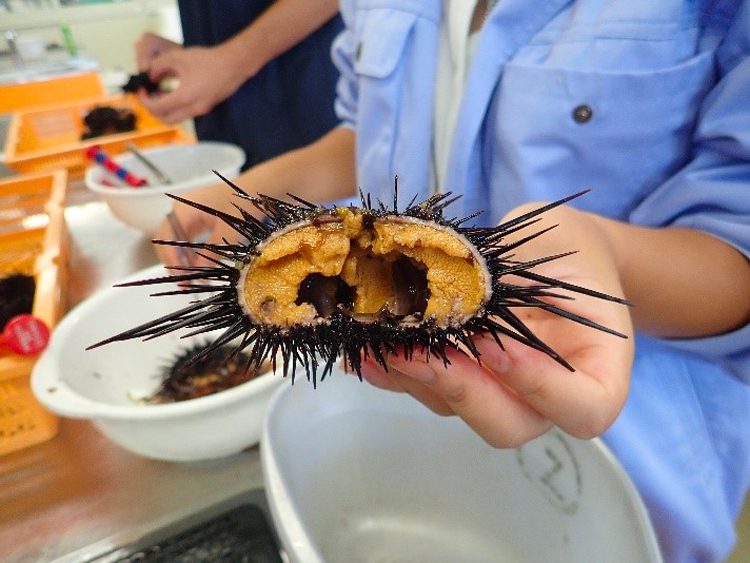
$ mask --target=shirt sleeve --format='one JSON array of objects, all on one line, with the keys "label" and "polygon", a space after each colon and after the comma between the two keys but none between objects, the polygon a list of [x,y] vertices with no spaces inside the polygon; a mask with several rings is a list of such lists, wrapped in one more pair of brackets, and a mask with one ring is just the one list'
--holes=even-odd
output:
[{"label": "shirt sleeve", "polygon": [[[704,101],[694,135],[693,158],[685,167],[654,191],[635,208],[630,217],[631,223],[652,226],[680,226],[704,231],[728,243],[750,258],[750,2],[743,2],[716,53],[718,81]],[[743,381],[750,384],[750,324],[731,332],[711,337],[666,340],[671,346],[709,358],[722,364]]]},{"label": "shirt sleeve", "polygon": [[347,2],[342,1],[340,8],[345,27],[333,43],[331,49],[331,57],[340,74],[337,84],[334,108],[337,116],[341,121],[341,125],[352,129],[356,129],[356,122],[358,95],[357,81],[354,69],[354,59],[357,48],[357,42],[352,30],[352,10]]}]

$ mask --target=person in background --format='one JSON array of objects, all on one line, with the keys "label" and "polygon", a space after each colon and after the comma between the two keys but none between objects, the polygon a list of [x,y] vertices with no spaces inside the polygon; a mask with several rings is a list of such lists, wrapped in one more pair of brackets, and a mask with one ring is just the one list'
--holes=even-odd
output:
[{"label": "person in background", "polygon": [[196,134],[200,140],[224,141],[241,146],[246,152],[246,167],[314,141],[338,123],[332,106],[338,74],[330,58],[330,44],[342,27],[336,0],[258,0],[238,2],[229,0],[178,0],[184,39],[184,46],[151,33],[144,34],[135,45],[138,70],[147,73],[156,83],[169,76],[179,80],[177,88],[168,94],[140,95],[143,105],[157,117],[171,125],[194,117]]},{"label": "person in background", "polygon": [[[630,299],[633,309],[580,297],[560,305],[631,336],[625,340],[573,325],[567,320],[530,310],[523,320],[577,369],[571,374],[540,352],[504,339],[505,351],[490,339],[477,339],[483,365],[455,353],[450,368],[417,357],[410,362],[391,357],[388,373],[370,361],[364,369],[366,379],[379,387],[412,395],[439,414],[459,416],[491,445],[514,448],[555,426],[579,438],[601,435],[633,478],[650,512],[667,562],[721,561],[728,556],[735,539],[734,525],[750,481],[750,104],[750,0],[649,1],[553,0],[424,0],[420,2],[348,0],[340,6],[346,27],[333,46],[333,58],[341,73],[335,107],[342,124],[317,141],[247,171],[236,182],[247,191],[281,197],[288,191],[317,202],[347,197],[359,189],[390,202],[396,174],[402,201],[443,189],[464,195],[451,209],[459,217],[484,209],[478,220],[487,225],[588,187],[593,192],[549,213],[544,224],[560,227],[519,248],[534,258],[578,249],[578,254],[542,265],[540,273]],[[176,212],[193,232],[209,228],[215,241],[238,236],[209,216],[180,205]],[[231,212],[229,190],[196,192],[192,198]],[[161,238],[174,236],[164,224]]]}]

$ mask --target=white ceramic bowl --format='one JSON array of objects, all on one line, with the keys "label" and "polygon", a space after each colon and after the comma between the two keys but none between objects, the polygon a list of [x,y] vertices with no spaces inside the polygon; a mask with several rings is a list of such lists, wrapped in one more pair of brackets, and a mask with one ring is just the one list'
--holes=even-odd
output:
[{"label": "white ceramic bowl", "polygon": [[[133,341],[114,343],[86,352],[86,347],[105,338],[174,310],[190,301],[186,296],[148,297],[155,287],[112,288],[99,292],[68,313],[55,329],[49,345],[36,363],[31,380],[32,390],[39,401],[53,412],[69,417],[90,419],[99,430],[113,441],[132,452],[156,459],[186,461],[215,458],[231,455],[257,443],[270,396],[285,380],[280,374],[268,373],[241,385],[205,397],[168,404],[150,405],[139,403],[138,399],[151,395],[160,384],[159,369],[172,361],[177,352],[196,342],[204,342],[206,337],[182,339],[176,334],[166,335],[147,342]],[[166,274],[161,265],[141,271],[127,279],[145,279]]]},{"label": "white ceramic bowl", "polygon": [[[154,233],[167,213],[172,209],[173,201],[164,194],[180,195],[197,188],[219,183],[221,180],[213,173],[213,169],[229,179],[236,177],[245,161],[244,152],[238,147],[227,143],[201,142],[194,144],[174,144],[140,151],[172,180],[172,184],[160,184],[152,172],[132,154],[119,155],[113,159],[132,174],[146,178],[151,185],[138,188],[130,187],[99,165],[89,167],[85,174],[85,186],[102,196],[115,216],[127,225],[150,235]],[[107,181],[121,184],[115,187],[106,185]]]},{"label": "white ceramic bowl", "polygon": [[408,396],[381,391],[337,371],[314,389],[307,384],[281,388],[271,401],[261,442],[261,455],[267,498],[282,542],[292,562],[315,563],[326,561],[524,562],[528,561],[637,563],[661,561],[655,536],[641,499],[621,466],[600,440],[581,441],[554,430],[518,449],[499,450],[489,447],[458,419],[438,417]]}]

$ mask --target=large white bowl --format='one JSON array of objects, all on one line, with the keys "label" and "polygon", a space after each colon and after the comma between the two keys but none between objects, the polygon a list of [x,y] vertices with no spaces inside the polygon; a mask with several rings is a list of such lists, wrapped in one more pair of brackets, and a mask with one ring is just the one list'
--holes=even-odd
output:
[{"label": "large white bowl", "polygon": [[337,370],[317,388],[300,384],[280,389],[271,401],[261,442],[261,455],[266,492],[276,528],[291,560],[299,563],[408,561],[431,562],[569,562],[594,561],[637,563],[661,561],[655,536],[641,499],[621,466],[600,440],[581,441],[554,430],[516,450],[497,450],[486,445],[459,419],[438,417],[408,396],[381,391]]},{"label": "large white bowl", "polygon": [[[102,196],[115,216],[127,225],[152,236],[174,203],[166,194],[183,194],[197,188],[219,183],[220,179],[214,174],[213,169],[230,179],[238,175],[245,160],[244,152],[238,147],[227,143],[201,142],[194,144],[174,144],[140,151],[172,180],[172,184],[160,184],[150,170],[132,154],[119,155],[113,159],[132,174],[149,179],[150,186],[138,188],[130,187],[99,165],[89,167],[85,174],[85,186]],[[114,187],[106,185],[105,181],[116,182],[123,185]]]},{"label": "large white bowl", "polygon": [[[156,290],[152,287],[112,288],[100,292],[75,308],[60,322],[54,331],[49,345],[36,363],[31,380],[32,390],[40,402],[54,412],[67,417],[90,419],[99,430],[117,444],[133,452],[152,458],[176,461],[187,461],[222,457],[236,453],[258,442],[268,402],[274,390],[285,381],[281,374],[269,373],[243,384],[209,396],[170,404],[146,405],[137,400],[153,393],[160,383],[159,370],[173,360],[178,351],[207,338],[195,337],[183,340],[176,334],[166,335],[147,342],[134,341],[114,343],[86,352],[86,347],[107,337],[172,311],[190,301],[186,296],[148,297]],[[164,275],[167,271],[158,265],[142,271],[126,279],[143,279]]]}]

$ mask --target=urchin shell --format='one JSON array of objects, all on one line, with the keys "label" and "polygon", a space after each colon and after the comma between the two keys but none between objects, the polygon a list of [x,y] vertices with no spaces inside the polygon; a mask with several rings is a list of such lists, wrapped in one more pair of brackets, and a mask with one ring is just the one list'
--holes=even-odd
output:
[{"label": "urchin shell", "polygon": [[[180,329],[189,329],[185,337],[217,330],[224,331],[202,353],[208,353],[231,342],[235,343],[235,354],[248,349],[249,364],[257,369],[265,360],[281,358],[283,374],[293,377],[300,367],[314,384],[328,374],[339,357],[361,377],[361,359],[371,356],[387,369],[386,356],[398,353],[409,360],[418,351],[448,364],[447,350],[454,349],[480,357],[472,339],[476,333],[489,333],[502,346],[501,337],[509,337],[547,354],[568,369],[573,369],[565,360],[530,331],[513,310],[519,308],[536,307],[619,337],[624,335],[550,304],[545,298],[562,296],[555,292],[561,289],[621,303],[622,299],[541,275],[533,271],[534,266],[564,257],[569,253],[520,262],[513,259],[513,250],[553,228],[536,231],[511,243],[502,242],[506,237],[536,223],[539,215],[580,195],[565,198],[494,227],[462,226],[480,213],[459,219],[446,217],[443,210],[454,201],[449,192],[435,195],[419,203],[413,200],[403,210],[399,210],[396,184],[392,208],[379,201],[375,205],[362,193],[360,208],[341,208],[319,206],[290,194],[291,203],[262,195],[252,196],[225,179],[239,198],[252,204],[267,217],[263,222],[235,203],[239,217],[172,195],[176,200],[217,217],[245,238],[246,242],[215,244],[159,240],[155,243],[193,249],[212,263],[209,267],[173,267],[183,273],[128,283],[121,286],[181,284],[180,289],[161,292],[153,295],[211,295],[177,311],[101,341],[90,348],[121,340],[154,338]],[[479,258],[488,286],[481,303],[470,315],[448,316],[437,323],[437,317],[393,313],[388,307],[364,316],[353,312],[343,296],[324,316],[303,322],[264,322],[261,314],[252,315],[242,298],[245,275],[272,240],[305,226],[324,224],[346,214],[348,209],[368,222],[414,222],[452,233],[467,244],[472,256]],[[534,285],[517,285],[508,280],[511,275],[531,281]]]}]

